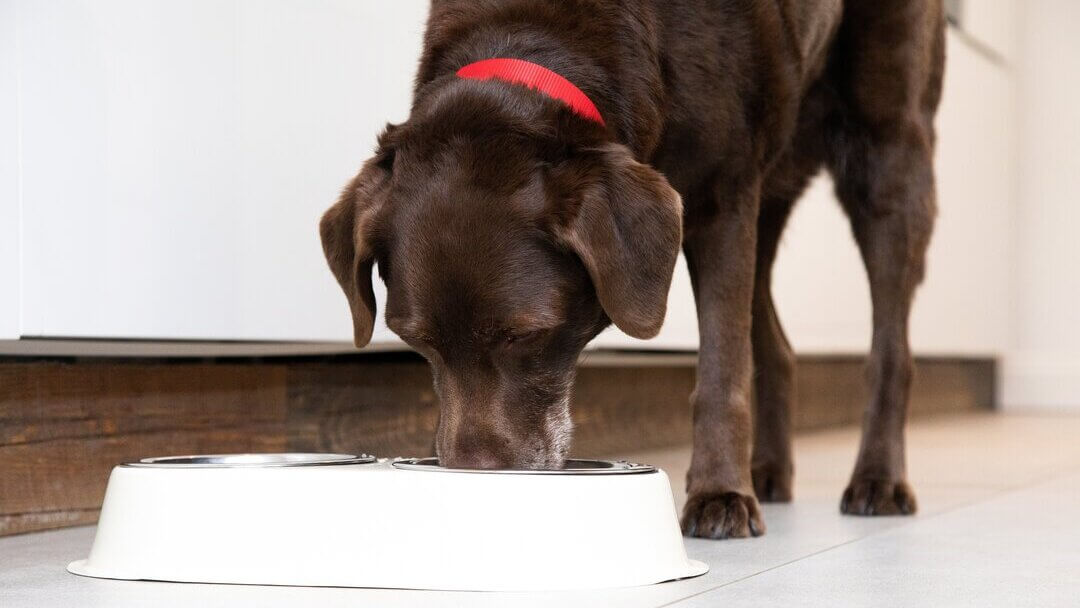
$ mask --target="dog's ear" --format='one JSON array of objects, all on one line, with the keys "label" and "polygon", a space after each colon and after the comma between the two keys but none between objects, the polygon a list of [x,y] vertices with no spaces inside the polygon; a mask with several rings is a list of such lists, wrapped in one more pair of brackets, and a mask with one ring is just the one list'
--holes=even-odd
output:
[{"label": "dog's ear", "polygon": [[320,234],[324,253],[331,270],[347,297],[353,319],[355,344],[358,348],[370,343],[375,319],[375,299],[371,279],[374,260],[374,252],[370,237],[371,222],[382,204],[389,179],[392,160],[383,152],[368,161],[344,189],[337,202],[323,216],[320,223]]},{"label": "dog's ear", "polygon": [[574,251],[584,264],[594,285],[601,306],[615,325],[630,336],[643,339],[654,337],[662,327],[674,267],[682,240],[682,199],[662,175],[647,165],[637,162],[625,146],[611,144],[598,149],[587,151],[550,170],[555,182],[555,235],[560,242]]}]

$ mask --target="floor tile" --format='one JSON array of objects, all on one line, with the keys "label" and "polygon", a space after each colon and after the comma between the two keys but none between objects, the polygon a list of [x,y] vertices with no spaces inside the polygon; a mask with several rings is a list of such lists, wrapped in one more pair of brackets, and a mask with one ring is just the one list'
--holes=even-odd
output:
[{"label": "floor tile", "polygon": [[678,607],[711,606],[768,606],[798,597],[803,606],[1077,606],[1080,602],[1080,528],[1075,521],[1080,509],[1080,473],[1024,489],[1004,492],[991,499],[929,517],[810,556],[674,604]]}]

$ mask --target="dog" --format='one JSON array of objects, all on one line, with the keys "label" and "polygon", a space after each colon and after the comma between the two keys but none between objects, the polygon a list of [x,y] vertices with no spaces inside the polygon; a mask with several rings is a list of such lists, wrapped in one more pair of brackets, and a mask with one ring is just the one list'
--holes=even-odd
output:
[{"label": "dog", "polygon": [[905,472],[904,429],[912,370],[906,325],[936,215],[933,120],[941,94],[945,24],[941,0],[433,0],[409,119],[382,132],[375,152],[320,221],[325,256],[351,307],[357,347],[369,342],[376,312],[372,284],[373,266],[387,286],[387,326],[430,362],[441,411],[434,445],[443,466],[473,468],[558,468],[565,460],[571,439],[570,398],[578,356],[589,341],[611,323],[634,338],[652,338],[662,326],[674,263],[682,249],[691,275],[700,331],[698,375],[693,395],[693,446],[682,525],[687,536],[714,538],[758,536],[766,530],[758,502],[792,500],[791,418],[794,359],[770,297],[771,270],[785,222],[809,179],[823,168],[830,172],[864,261],[873,299],[873,337],[867,372],[871,389],[856,465],[839,507],[844,514],[913,514],[917,504]]}]

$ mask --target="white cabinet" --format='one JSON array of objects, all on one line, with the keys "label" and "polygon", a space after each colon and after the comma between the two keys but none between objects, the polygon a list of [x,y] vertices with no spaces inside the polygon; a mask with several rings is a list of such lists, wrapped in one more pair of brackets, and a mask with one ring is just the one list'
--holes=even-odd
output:
[{"label": "white cabinet", "polygon": [[[20,303],[18,336],[224,340],[347,340],[350,334],[345,301],[324,264],[317,234],[317,220],[367,156],[385,122],[406,117],[427,6],[427,1],[284,0],[0,0],[4,29],[16,28],[18,51],[14,86],[7,51],[1,64],[0,133],[18,129],[18,177],[0,173],[2,231],[13,232],[10,213],[20,213],[22,294],[15,297]],[[0,258],[10,265],[12,241],[1,237]],[[0,137],[0,158],[7,162],[13,138]],[[18,202],[13,204],[12,182],[17,182]]]},{"label": "white cabinet", "polygon": [[[316,221],[372,149],[383,124],[406,118],[428,0],[0,0],[0,340],[21,337],[125,339],[336,342],[344,349],[352,336],[346,302],[323,262]],[[1009,264],[1014,122],[1012,75],[951,36],[945,99],[939,121],[941,140],[938,157],[941,217],[933,242],[928,279],[918,298],[913,325],[913,342],[919,352],[998,352],[1003,347],[1009,328]],[[825,181],[819,181],[796,213],[780,253],[776,289],[779,310],[795,347],[804,352],[864,351],[869,341],[869,304],[864,274],[847,226]],[[695,348],[697,343],[695,313],[684,264],[680,263],[663,332],[653,341],[641,343],[611,329],[595,342],[602,347]],[[971,2],[966,14],[985,31],[1006,32],[1011,19],[979,16],[984,4]],[[373,338],[378,345],[400,345],[381,323]]]}]

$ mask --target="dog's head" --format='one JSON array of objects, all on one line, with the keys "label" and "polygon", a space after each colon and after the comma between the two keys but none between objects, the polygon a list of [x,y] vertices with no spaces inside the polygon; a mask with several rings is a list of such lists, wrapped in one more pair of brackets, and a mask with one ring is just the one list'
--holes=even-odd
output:
[{"label": "dog's head", "polygon": [[435,448],[443,465],[470,468],[552,468],[561,466],[570,443],[569,399],[577,358],[587,342],[611,322],[633,337],[652,338],[662,326],[673,267],[681,242],[681,199],[658,172],[634,160],[628,148],[603,141],[601,132],[572,141],[573,134],[589,130],[579,118],[562,116],[567,125],[552,132],[536,126],[553,122],[534,113],[559,111],[524,102],[517,91],[493,95],[474,84],[461,83],[457,92],[417,107],[406,124],[386,128],[376,152],[321,220],[321,236],[326,257],[351,306],[357,347],[369,343],[376,311],[371,279],[374,264],[387,287],[386,321],[390,329],[430,361],[441,409]]}]

